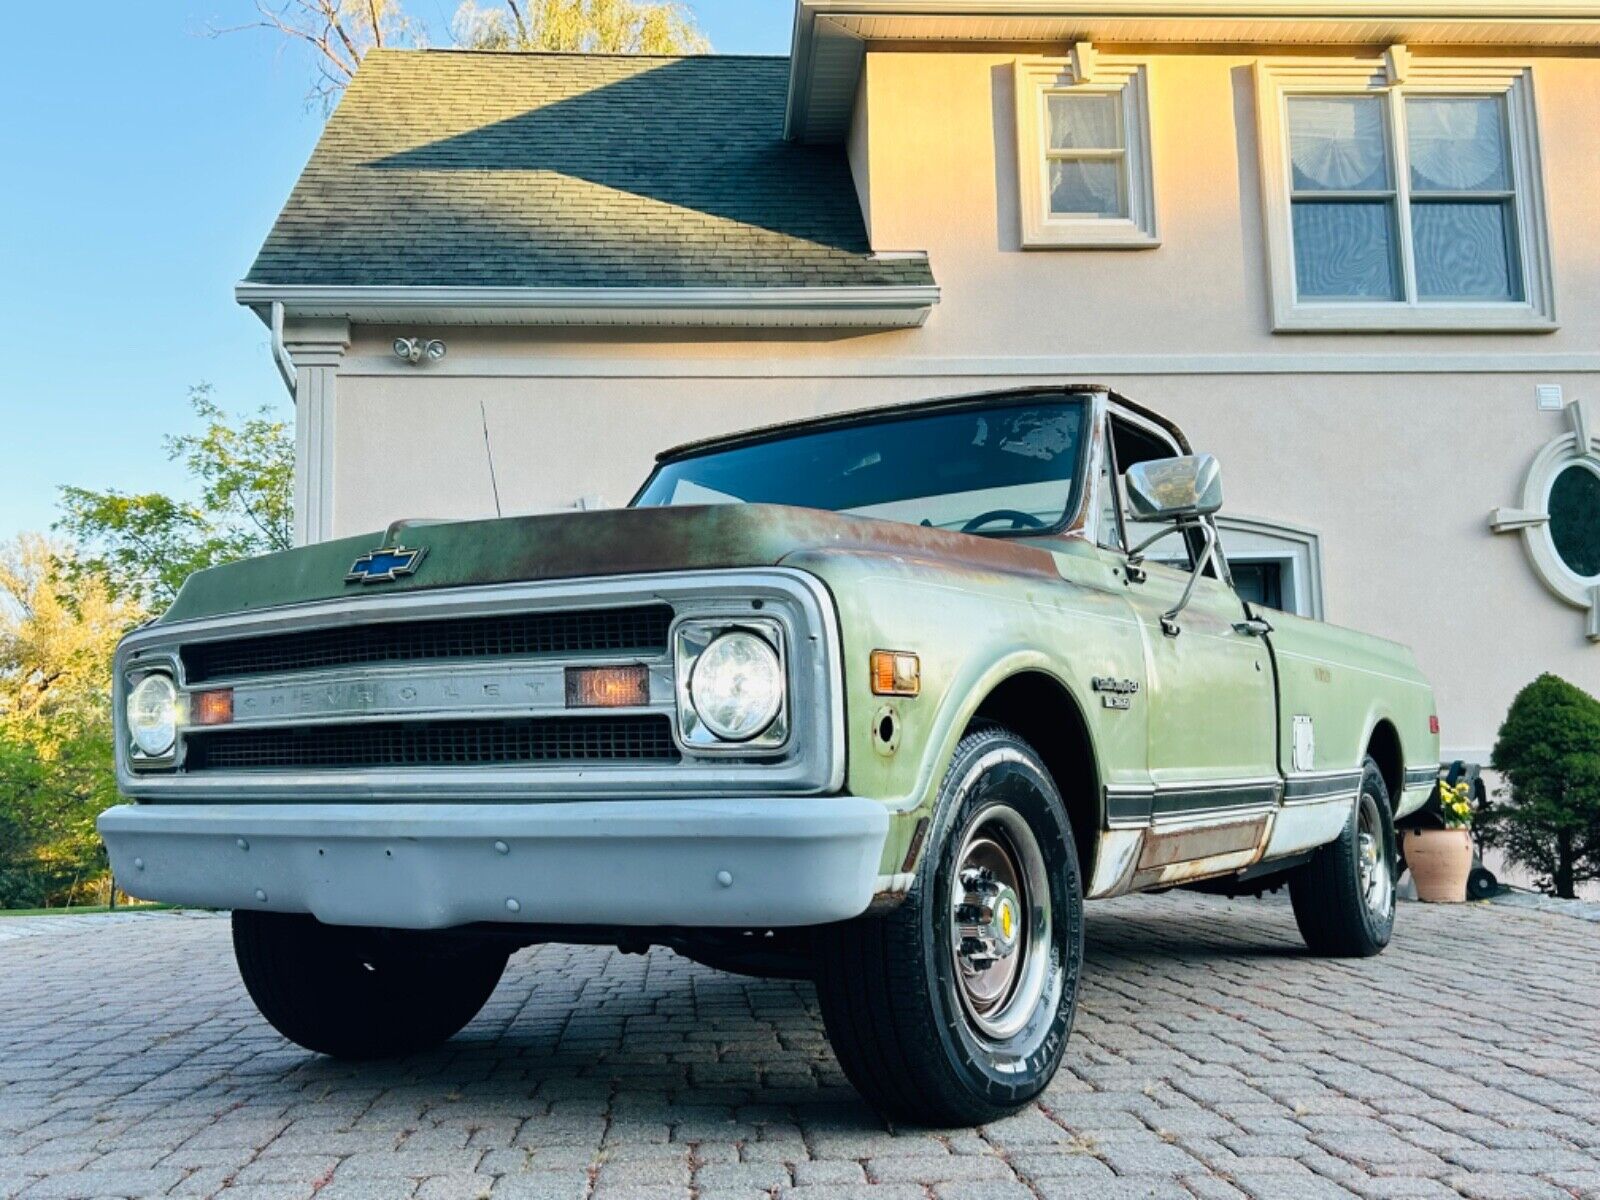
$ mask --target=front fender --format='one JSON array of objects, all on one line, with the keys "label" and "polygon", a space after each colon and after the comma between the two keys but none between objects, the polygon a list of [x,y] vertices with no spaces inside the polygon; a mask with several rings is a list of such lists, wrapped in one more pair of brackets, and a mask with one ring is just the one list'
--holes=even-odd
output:
[{"label": "front fender", "polygon": [[[820,575],[833,593],[839,613],[845,667],[847,786],[852,795],[872,797],[890,809],[892,820],[882,865],[885,877],[904,877],[914,868],[940,783],[959,740],[985,699],[1005,680],[1030,671],[1054,681],[1084,717],[1097,763],[1143,756],[1143,729],[1124,719],[1108,732],[1116,745],[1106,745],[1106,731],[1094,722],[1100,710],[1086,701],[1091,677],[1110,674],[1144,676],[1142,661],[1124,662],[1131,655],[1142,655],[1136,634],[1112,597],[1052,575],[1003,573],[893,556],[820,555],[813,561],[791,563]],[[921,662],[921,693],[915,697],[881,697],[872,693],[869,663],[873,649],[916,652]],[[897,734],[891,746],[878,736],[883,716],[891,717]],[[1115,628],[1094,623],[1115,620]]]}]

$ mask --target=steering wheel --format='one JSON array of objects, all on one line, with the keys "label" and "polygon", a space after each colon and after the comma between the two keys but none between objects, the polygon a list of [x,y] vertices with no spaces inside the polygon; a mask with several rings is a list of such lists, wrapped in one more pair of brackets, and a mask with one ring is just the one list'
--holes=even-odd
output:
[{"label": "steering wheel", "polygon": [[967,521],[961,528],[962,533],[972,533],[993,522],[1003,519],[1010,519],[1012,530],[1046,528],[1046,523],[1030,513],[1014,509],[1002,508],[988,511],[980,514]]}]

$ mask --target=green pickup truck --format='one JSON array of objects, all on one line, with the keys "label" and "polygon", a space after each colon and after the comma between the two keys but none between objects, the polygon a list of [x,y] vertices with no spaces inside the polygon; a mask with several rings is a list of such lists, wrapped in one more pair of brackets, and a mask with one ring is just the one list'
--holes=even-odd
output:
[{"label": "green pickup truck", "polygon": [[813,979],[833,1048],[852,1083],[886,1116],[944,1126],[984,1121],[1020,1107],[1047,1086],[1063,1055],[1082,973],[1083,901],[1178,886],[1247,894],[1286,884],[1306,944],[1321,955],[1371,956],[1389,941],[1395,913],[1396,821],[1424,804],[1439,773],[1433,693],[1402,646],[1248,603],[1236,592],[1212,517],[1222,501],[1219,468],[1168,421],[1103,388],[1063,385],[932,401],[769,428],[668,451],[627,509],[459,522],[417,521],[195,574],[165,616],[127,637],[116,656],[117,766],[127,803],[100,818],[117,880],[136,896],[232,910],[237,963],[259,1010],[287,1038],[318,1052],[357,1059],[407,1053],[447,1040],[481,1009],[515,948],[550,941],[670,949],[725,970]]}]

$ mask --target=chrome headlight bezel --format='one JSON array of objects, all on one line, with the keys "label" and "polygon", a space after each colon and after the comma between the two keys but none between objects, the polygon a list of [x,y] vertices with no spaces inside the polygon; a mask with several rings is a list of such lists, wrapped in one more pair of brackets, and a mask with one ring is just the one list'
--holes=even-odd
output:
[{"label": "chrome headlight bezel", "polygon": [[[136,766],[164,766],[172,763],[176,756],[179,731],[183,721],[184,693],[178,681],[171,672],[161,669],[152,669],[130,675],[121,713],[127,740],[130,759]],[[164,725],[155,725],[156,729],[166,731],[167,737],[146,742],[141,736],[141,723],[136,718],[136,705],[143,695],[158,688],[165,689],[169,715]],[[143,728],[152,728],[148,722]]]},{"label": "chrome headlight bezel", "polygon": [[[790,739],[791,682],[782,621],[763,617],[698,617],[678,620],[673,631],[674,676],[677,699],[677,736],[684,750],[693,753],[741,755],[782,753]],[[746,633],[759,639],[775,654],[780,674],[779,702],[772,720],[756,734],[740,741],[719,736],[707,723],[694,703],[692,685],[694,670],[702,654],[717,640],[731,633]]]}]

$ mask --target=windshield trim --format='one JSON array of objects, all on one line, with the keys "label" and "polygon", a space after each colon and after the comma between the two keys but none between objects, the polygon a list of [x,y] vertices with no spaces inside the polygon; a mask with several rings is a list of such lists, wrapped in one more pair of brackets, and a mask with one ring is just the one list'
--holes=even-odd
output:
[{"label": "windshield trim", "polygon": [[[1080,517],[1087,490],[1084,472],[1089,446],[1093,442],[1099,389],[1051,387],[1023,388],[922,401],[904,405],[854,411],[792,422],[682,445],[658,455],[656,464],[626,506],[634,509],[665,467],[687,460],[841,428],[894,423],[942,413],[1005,407],[1023,401],[1040,404],[1080,404],[1083,410],[1083,423],[1073,474],[1061,517],[1051,526],[1016,530],[977,530],[965,535],[989,538],[1038,538],[1058,536],[1072,528]],[[893,520],[865,517],[859,519]]]}]

